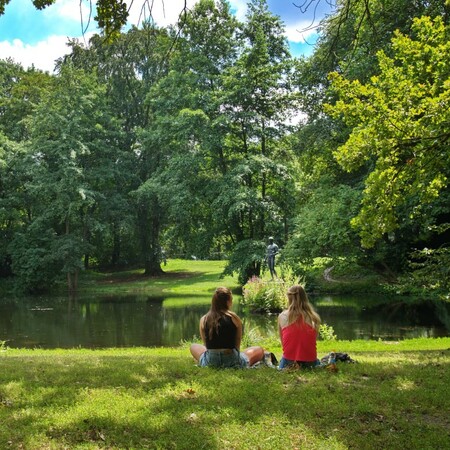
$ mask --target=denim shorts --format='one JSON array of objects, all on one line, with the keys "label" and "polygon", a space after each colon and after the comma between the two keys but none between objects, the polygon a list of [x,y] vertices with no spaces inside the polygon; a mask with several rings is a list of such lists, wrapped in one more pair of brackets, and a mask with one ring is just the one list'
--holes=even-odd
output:
[{"label": "denim shorts", "polygon": [[202,367],[231,368],[245,368],[249,367],[249,360],[246,354],[235,349],[231,349],[223,351],[212,349],[207,350],[200,356],[198,365]]},{"label": "denim shorts", "polygon": [[280,361],[280,363],[278,367],[279,369],[299,367],[297,368],[314,368],[320,365],[320,360],[312,361],[296,361],[287,359],[283,356]]}]

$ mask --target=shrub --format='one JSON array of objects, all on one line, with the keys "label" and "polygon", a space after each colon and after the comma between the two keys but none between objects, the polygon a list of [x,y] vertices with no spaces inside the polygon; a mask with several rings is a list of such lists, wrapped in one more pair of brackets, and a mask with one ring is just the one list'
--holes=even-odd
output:
[{"label": "shrub", "polygon": [[334,328],[330,325],[324,323],[320,325],[319,330],[319,335],[322,340],[327,341],[336,341],[337,337],[335,333]]},{"label": "shrub", "polygon": [[289,287],[284,280],[266,281],[258,277],[254,276],[243,286],[243,304],[255,312],[281,312],[286,306],[286,292]]}]

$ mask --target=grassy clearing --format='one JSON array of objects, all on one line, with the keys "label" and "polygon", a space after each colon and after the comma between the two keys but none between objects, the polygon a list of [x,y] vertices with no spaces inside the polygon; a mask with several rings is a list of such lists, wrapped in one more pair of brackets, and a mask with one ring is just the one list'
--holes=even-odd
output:
[{"label": "grassy clearing", "polygon": [[225,285],[231,289],[237,290],[239,286],[236,278],[228,276],[222,278],[222,274],[226,261],[194,261],[174,259],[170,259],[163,268],[164,274],[157,277],[149,277],[144,275],[143,269],[115,272],[97,272],[91,271],[84,273],[80,280],[79,293],[98,295],[114,293],[115,294],[139,294],[154,295],[187,296],[211,295],[212,291],[219,285]]},{"label": "grassy clearing", "polygon": [[[195,297],[198,299],[202,296],[210,297],[215,288],[220,285],[225,285],[237,293],[241,290],[236,276],[221,276],[227,261],[213,261],[169,259],[166,266],[162,266],[165,274],[155,277],[144,276],[144,269],[138,269],[113,272],[105,272],[87,271],[80,276],[79,295],[141,295],[149,295],[170,297],[175,304],[177,298]],[[336,271],[340,280],[327,281],[324,277],[324,272],[331,263],[330,259],[322,258],[317,258],[314,264],[308,268],[307,287],[308,291],[320,293],[329,292],[351,294],[374,292],[379,291],[378,282],[372,275],[363,274],[359,277],[351,277],[347,274],[343,275],[342,271]],[[292,279],[293,284],[296,279],[288,268],[281,266],[279,270],[281,276],[287,280]],[[268,270],[261,275],[262,280],[270,280],[270,275]],[[65,285],[60,288],[65,291]]]},{"label": "grassy clearing", "polygon": [[[53,449],[292,449],[300,448],[316,449],[448,449],[450,427],[448,386],[450,381],[450,338],[437,339],[419,339],[390,343],[370,341],[336,342],[319,342],[319,354],[332,350],[347,351],[359,364],[340,364],[337,374],[325,370],[280,372],[268,368],[222,371],[196,368],[186,346],[169,349],[155,348],[141,348],[98,350],[25,350],[7,349],[0,352],[0,448]],[[270,348],[279,355],[280,348]]]}]

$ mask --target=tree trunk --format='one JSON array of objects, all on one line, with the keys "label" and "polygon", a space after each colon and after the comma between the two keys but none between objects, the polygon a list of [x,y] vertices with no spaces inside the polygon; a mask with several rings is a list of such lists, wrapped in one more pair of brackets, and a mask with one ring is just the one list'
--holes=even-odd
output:
[{"label": "tree trunk", "polygon": [[145,275],[149,276],[162,274],[164,272],[161,268],[161,251],[159,243],[160,221],[157,213],[159,204],[158,206],[157,200],[153,200],[151,209],[147,204],[142,204],[138,212],[139,231],[141,244],[141,252],[144,265]]},{"label": "tree trunk", "polygon": [[[77,290],[78,284],[78,269],[75,269],[75,271],[68,271],[67,274],[67,278],[68,288],[69,292],[73,292]],[[65,229],[66,235],[70,235],[70,224],[69,219],[70,218],[66,217],[65,225]]]},{"label": "tree trunk", "polygon": [[77,290],[78,284],[78,270],[74,272],[68,272],[67,275],[68,288],[69,292],[73,292]]},{"label": "tree trunk", "polygon": [[115,267],[119,264],[120,258],[121,244],[120,235],[118,231],[117,223],[113,223],[113,245],[111,257],[111,264],[114,268]]}]

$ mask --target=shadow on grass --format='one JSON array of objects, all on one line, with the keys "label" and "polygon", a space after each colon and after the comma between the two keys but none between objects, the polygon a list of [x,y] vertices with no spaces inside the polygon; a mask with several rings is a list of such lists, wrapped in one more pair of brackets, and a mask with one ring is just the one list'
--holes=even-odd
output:
[{"label": "shadow on grass", "polygon": [[140,356],[107,355],[76,357],[22,358],[20,368],[12,357],[2,359],[2,372],[0,376],[0,417],[3,424],[0,431],[0,447],[9,441],[12,448],[43,448],[50,443],[56,448],[179,448],[185,449],[202,448],[216,449],[227,448],[353,448],[357,449],[388,448],[446,448],[449,429],[447,386],[449,382],[450,352],[411,352],[363,357],[358,365],[341,364],[336,374],[325,370],[281,372],[272,369],[228,370],[200,369],[194,365],[186,349],[186,355],[173,357],[143,352]]}]

